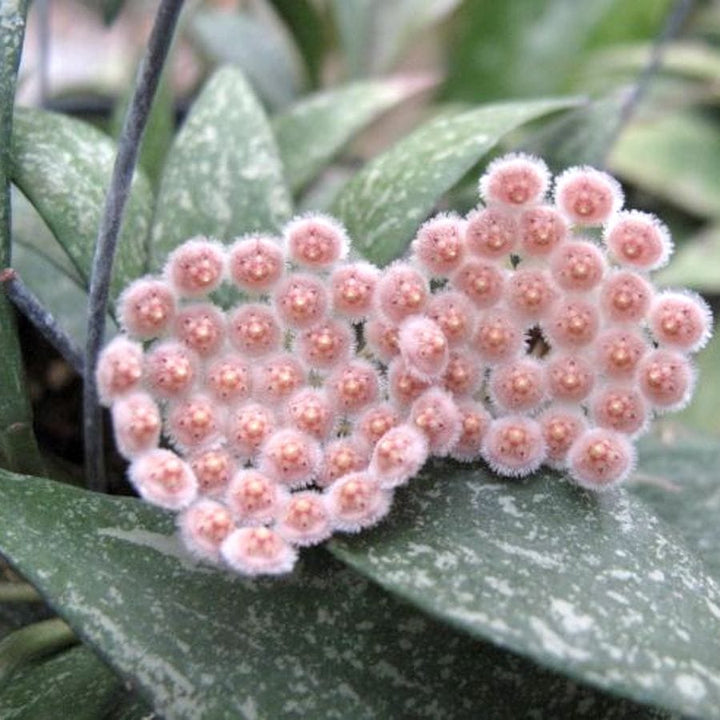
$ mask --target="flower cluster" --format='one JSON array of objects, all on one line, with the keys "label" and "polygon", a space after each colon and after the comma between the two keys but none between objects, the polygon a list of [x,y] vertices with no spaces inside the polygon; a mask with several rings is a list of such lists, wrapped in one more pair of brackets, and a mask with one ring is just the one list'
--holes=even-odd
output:
[{"label": "flower cluster", "polygon": [[[579,485],[600,491],[623,480],[634,466],[634,439],[646,430],[652,415],[681,408],[691,396],[695,375],[689,356],[707,341],[711,324],[709,309],[699,297],[684,291],[655,291],[648,275],[667,261],[672,246],[667,228],[649,214],[622,210],[622,192],[613,177],[591,168],[573,168],[556,177],[550,203],[550,175],[542,160],[515,154],[494,161],[480,181],[481,204],[466,217],[440,213],[420,227],[408,257],[381,271],[368,262],[347,259],[349,244],[345,230],[330,216],[308,215],[291,221],[280,238],[247,235],[228,247],[199,237],[173,251],[161,276],[138,279],[121,295],[119,313],[124,331],[104,349],[96,372],[102,401],[111,407],[118,449],[130,462],[129,477],[142,498],[179,513],[179,526],[187,547],[200,558],[226,565],[243,574],[280,573],[292,569],[298,547],[319,543],[335,532],[356,532],[377,522],[389,512],[395,488],[408,482],[431,455],[471,462],[482,459],[501,476],[525,476],[544,464],[565,470]],[[227,281],[246,299],[226,312],[208,299]]]}]

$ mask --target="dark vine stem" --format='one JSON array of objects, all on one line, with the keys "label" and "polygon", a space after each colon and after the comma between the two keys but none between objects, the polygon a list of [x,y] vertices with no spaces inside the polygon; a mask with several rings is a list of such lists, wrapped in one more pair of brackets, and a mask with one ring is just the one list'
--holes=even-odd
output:
[{"label": "dark vine stem", "polygon": [[621,107],[618,120],[614,129],[607,142],[604,156],[602,160],[602,167],[606,166],[608,157],[618,138],[633,116],[640,102],[645,95],[650,84],[660,67],[668,44],[678,34],[689,14],[694,4],[694,0],[676,0],[674,5],[666,20],[663,28],[659,35],[654,40],[649,59],[627,96]]},{"label": "dark vine stem", "polygon": [[124,120],[111,180],[97,237],[90,284],[88,316],[88,332],[84,365],[86,369],[83,400],[85,467],[87,482],[90,489],[103,492],[106,488],[102,431],[102,419],[94,373],[104,333],[111,275],[124,209],[129,193],[141,141],[152,103],[172,40],[175,28],[184,0],[161,0],[148,43],[147,50],[140,67],[134,93]]},{"label": "dark vine stem", "polygon": [[46,309],[37,297],[27,288],[18,275],[13,269],[8,268],[0,272],[0,278],[5,294],[15,306],[32,324],[41,334],[61,355],[72,368],[82,377],[83,375],[84,360],[82,351],[65,332],[58,323],[50,311]]}]

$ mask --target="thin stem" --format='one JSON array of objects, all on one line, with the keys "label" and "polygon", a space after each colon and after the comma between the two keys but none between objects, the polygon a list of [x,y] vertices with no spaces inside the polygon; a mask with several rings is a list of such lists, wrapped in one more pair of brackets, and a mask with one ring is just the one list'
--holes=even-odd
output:
[{"label": "thin stem", "polygon": [[14,270],[9,268],[0,272],[0,281],[7,296],[15,306],[33,325],[41,334],[60,354],[77,373],[82,377],[84,360],[82,351],[65,332],[51,313],[45,308],[37,297],[27,288]]},{"label": "thin stem", "polygon": [[605,167],[610,153],[620,135],[631,119],[647,91],[650,84],[660,67],[668,44],[679,32],[690,12],[695,0],[676,0],[661,32],[655,39],[647,62],[624,102],[621,108],[618,120],[613,132],[608,141],[602,163]]},{"label": "thin stem", "polygon": [[78,640],[71,628],[61,618],[52,618],[24,627],[9,634],[0,643],[0,688],[4,687],[17,669],[30,661],[58,651],[71,645],[76,644]]},{"label": "thin stem", "polygon": [[105,322],[113,263],[124,209],[128,196],[142,138],[162,70],[170,47],[175,26],[184,0],[162,0],[155,21],[148,43],[147,51],[140,67],[136,87],[125,118],[96,244],[90,283],[88,318],[88,331],[84,366],[87,370],[84,385],[83,409],[84,414],[85,467],[88,486],[93,490],[104,491],[106,487],[102,435],[102,418],[93,370],[96,364],[105,329]]},{"label": "thin stem", "polygon": [[14,582],[4,581],[0,583],[0,603],[33,603],[42,602],[42,597],[31,584],[23,582]]}]

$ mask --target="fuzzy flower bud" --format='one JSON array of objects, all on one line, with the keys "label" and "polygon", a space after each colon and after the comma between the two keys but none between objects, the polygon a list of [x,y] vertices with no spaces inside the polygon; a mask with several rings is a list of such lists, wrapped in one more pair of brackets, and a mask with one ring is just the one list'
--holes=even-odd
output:
[{"label": "fuzzy flower bud", "polygon": [[171,253],[168,259],[164,274],[167,279],[179,296],[184,297],[195,298],[204,296],[216,289],[222,281],[225,267],[225,252],[223,246],[219,243],[210,241],[205,238],[198,237],[184,243]]}]

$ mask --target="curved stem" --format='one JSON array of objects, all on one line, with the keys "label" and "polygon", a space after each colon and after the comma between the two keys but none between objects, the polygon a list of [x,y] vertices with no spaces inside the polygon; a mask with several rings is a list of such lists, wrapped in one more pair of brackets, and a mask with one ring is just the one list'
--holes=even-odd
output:
[{"label": "curved stem", "polygon": [[4,581],[0,583],[0,603],[33,603],[42,602],[42,597],[38,592],[31,584],[24,582],[14,582]]},{"label": "curved stem", "polygon": [[159,80],[171,43],[175,26],[184,0],[162,0],[150,35],[146,54],[141,64],[136,87],[127,112],[119,141],[117,154],[96,244],[90,283],[88,318],[88,331],[84,365],[86,369],[83,401],[86,478],[90,489],[103,492],[106,488],[102,433],[102,418],[94,375],[94,371],[104,333],[111,275],[125,205],[128,197],[142,137]]}]

